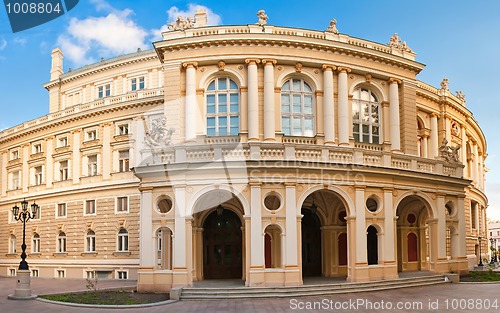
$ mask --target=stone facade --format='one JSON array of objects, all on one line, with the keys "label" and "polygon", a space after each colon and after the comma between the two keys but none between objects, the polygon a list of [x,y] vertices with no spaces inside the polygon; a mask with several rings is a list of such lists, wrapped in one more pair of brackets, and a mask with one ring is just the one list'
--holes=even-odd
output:
[{"label": "stone facade", "polygon": [[[63,51],[54,50],[50,82],[45,85],[50,95],[50,114],[0,132],[0,207],[3,226],[0,230],[0,275],[14,274],[20,251],[11,249],[11,241],[22,241],[21,225],[12,221],[11,207],[23,199],[34,200],[41,206],[40,218],[27,222],[28,261],[40,276],[87,277],[92,270],[102,277],[137,279],[140,291],[165,291],[173,287],[191,285],[193,281],[216,278],[240,278],[249,286],[301,285],[305,276],[345,277],[349,282],[396,278],[403,271],[465,272],[478,261],[478,236],[486,237],[484,180],[485,138],[462,97],[455,96],[446,88],[437,89],[415,78],[425,66],[415,61],[415,53],[402,42],[391,39],[391,45],[378,44],[331,31],[324,32],[274,26],[268,24],[208,27],[194,23],[193,27],[165,32],[153,51],[141,51],[62,73]],[[61,232],[66,238],[65,252],[60,252]],[[40,251],[33,253],[35,237],[39,235]],[[66,204],[66,216],[57,216],[61,204]],[[129,236],[125,250],[123,230]],[[95,249],[88,247],[94,235]],[[484,240],[481,251],[488,251]]]}]

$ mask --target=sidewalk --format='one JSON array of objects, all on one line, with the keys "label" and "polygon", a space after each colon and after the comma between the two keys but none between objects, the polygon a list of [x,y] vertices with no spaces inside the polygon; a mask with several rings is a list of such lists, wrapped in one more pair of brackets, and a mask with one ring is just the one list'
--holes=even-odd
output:
[{"label": "sidewalk", "polygon": [[[336,295],[323,297],[319,296],[294,299],[290,298],[280,299],[225,301],[181,301],[163,306],[135,309],[126,309],[78,308],[41,302],[36,300],[24,301],[7,300],[7,295],[13,293],[16,286],[15,277],[0,277],[0,312],[13,313],[61,313],[65,312],[78,313],[105,312],[138,312],[142,313],[171,312],[179,313],[190,312],[235,312],[239,313],[250,312],[323,312],[431,312],[457,311],[478,312],[500,312],[500,284],[476,283],[447,284],[434,286],[402,289],[387,291]],[[86,280],[33,278],[32,285],[33,294],[45,294],[86,290]],[[99,288],[106,288],[135,286],[136,281],[124,281],[111,280],[99,282]],[[485,305],[489,303],[490,308],[496,300],[497,308],[484,309]],[[473,309],[460,309],[461,304],[472,305]],[[398,303],[409,308],[395,309]],[[307,309],[316,305],[317,309]],[[388,309],[388,305],[392,305],[393,309]],[[336,307],[343,305],[345,309]]]}]

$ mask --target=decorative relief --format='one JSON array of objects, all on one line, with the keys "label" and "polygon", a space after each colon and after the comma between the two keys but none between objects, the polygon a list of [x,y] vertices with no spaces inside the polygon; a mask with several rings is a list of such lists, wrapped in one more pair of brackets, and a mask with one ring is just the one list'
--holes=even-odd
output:
[{"label": "decorative relief", "polygon": [[370,74],[366,74],[365,76],[365,80],[367,83],[371,83],[372,77],[372,75]]},{"label": "decorative relief", "polygon": [[151,148],[163,146],[168,146],[172,144],[171,139],[172,135],[175,131],[175,128],[167,128],[167,120],[165,116],[160,117],[151,121],[151,125],[147,127],[145,139],[147,146],[148,144]]},{"label": "decorative relief", "polygon": [[257,25],[262,26],[266,25],[267,24],[268,16],[265,12],[264,10],[260,10],[257,12],[258,20]]},{"label": "decorative relief", "polygon": [[237,70],[243,70],[244,67],[241,65],[240,64],[237,68],[239,69]]},{"label": "decorative relief", "polygon": [[227,64],[223,61],[219,61],[217,65],[218,65],[219,71],[224,71],[225,69],[225,65]]},{"label": "decorative relief", "polygon": [[296,62],[295,68],[296,72],[301,73],[303,65],[299,62],[297,64]]},{"label": "decorative relief", "polygon": [[390,37],[390,41],[387,45],[391,48],[394,48],[401,51],[402,52],[414,52],[407,46],[406,42],[401,40],[397,33],[396,33]]},{"label": "decorative relief", "polygon": [[171,22],[168,26],[168,30],[173,31],[177,30],[181,30],[183,31],[190,28],[193,28],[195,23],[194,18],[189,17],[183,18],[182,16],[178,16],[175,22]]},{"label": "decorative relief", "polygon": [[319,71],[317,70],[312,71],[315,73],[313,74],[319,74]]},{"label": "decorative relief", "polygon": [[281,66],[279,66],[277,67],[278,71],[282,71],[283,69],[283,67]]},{"label": "decorative relief", "polygon": [[452,134],[458,137],[460,133],[460,129],[458,123],[454,121],[454,122],[451,123],[451,130]]},{"label": "decorative relief", "polygon": [[337,22],[335,18],[331,20],[329,25],[326,31],[329,32],[336,34],[340,34],[339,33],[336,26]]},{"label": "decorative relief", "polygon": [[442,143],[439,148],[440,154],[440,158],[447,162],[452,163],[460,163],[458,151],[459,151],[461,147],[458,143],[458,145],[454,147],[448,146],[448,140],[444,137]]}]

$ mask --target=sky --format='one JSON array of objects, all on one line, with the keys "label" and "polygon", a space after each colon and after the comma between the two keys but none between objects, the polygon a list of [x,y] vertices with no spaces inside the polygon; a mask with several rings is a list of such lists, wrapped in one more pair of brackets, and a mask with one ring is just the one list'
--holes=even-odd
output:
[{"label": "sky", "polygon": [[451,93],[461,89],[466,96],[468,110],[472,111],[487,138],[488,146],[486,194],[489,198],[488,218],[500,220],[500,141],[498,137],[498,119],[500,115],[500,16],[500,1],[495,0],[469,1],[459,0],[449,1],[421,0],[417,2],[389,0],[334,0],[305,2],[301,1],[219,1],[113,0],[81,0],[76,7],[62,16],[45,24],[20,32],[12,33],[5,7],[0,8],[0,130],[49,114],[48,93],[41,85],[49,81],[52,49],[58,47],[63,50],[65,71],[108,58],[142,49],[151,49],[153,42],[161,39],[161,31],[178,16],[193,16],[197,8],[204,7],[208,12],[210,25],[240,25],[257,23],[257,10],[264,9],[269,17],[267,24],[319,30],[326,29],[331,19],[336,18],[339,32],[355,37],[381,43],[388,43],[390,36],[397,32],[410,48],[417,53],[417,61],[427,66],[416,78],[438,88],[442,78],[448,78]]}]

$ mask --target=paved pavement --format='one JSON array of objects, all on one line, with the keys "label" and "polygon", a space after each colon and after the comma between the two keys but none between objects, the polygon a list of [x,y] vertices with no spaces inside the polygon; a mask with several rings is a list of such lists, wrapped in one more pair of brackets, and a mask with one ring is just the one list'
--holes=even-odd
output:
[{"label": "paved pavement", "polygon": [[[500,312],[500,284],[474,284],[470,283],[448,284],[433,286],[364,293],[355,293],[323,297],[317,296],[292,299],[248,300],[224,301],[181,301],[166,305],[146,308],[124,309],[79,308],[42,302],[37,300],[22,301],[8,300],[7,295],[13,293],[16,285],[15,277],[0,277],[0,312],[17,313],[61,313],[65,312],[78,313],[105,312],[138,312],[142,313],[167,312],[181,313],[186,312],[256,312],[260,313],[271,312],[294,312],[298,311],[307,312],[388,312]],[[34,278],[32,282],[33,294],[45,294],[72,291],[86,290],[86,280],[52,279]],[[99,287],[104,288],[136,285],[134,281],[99,281]]]}]

